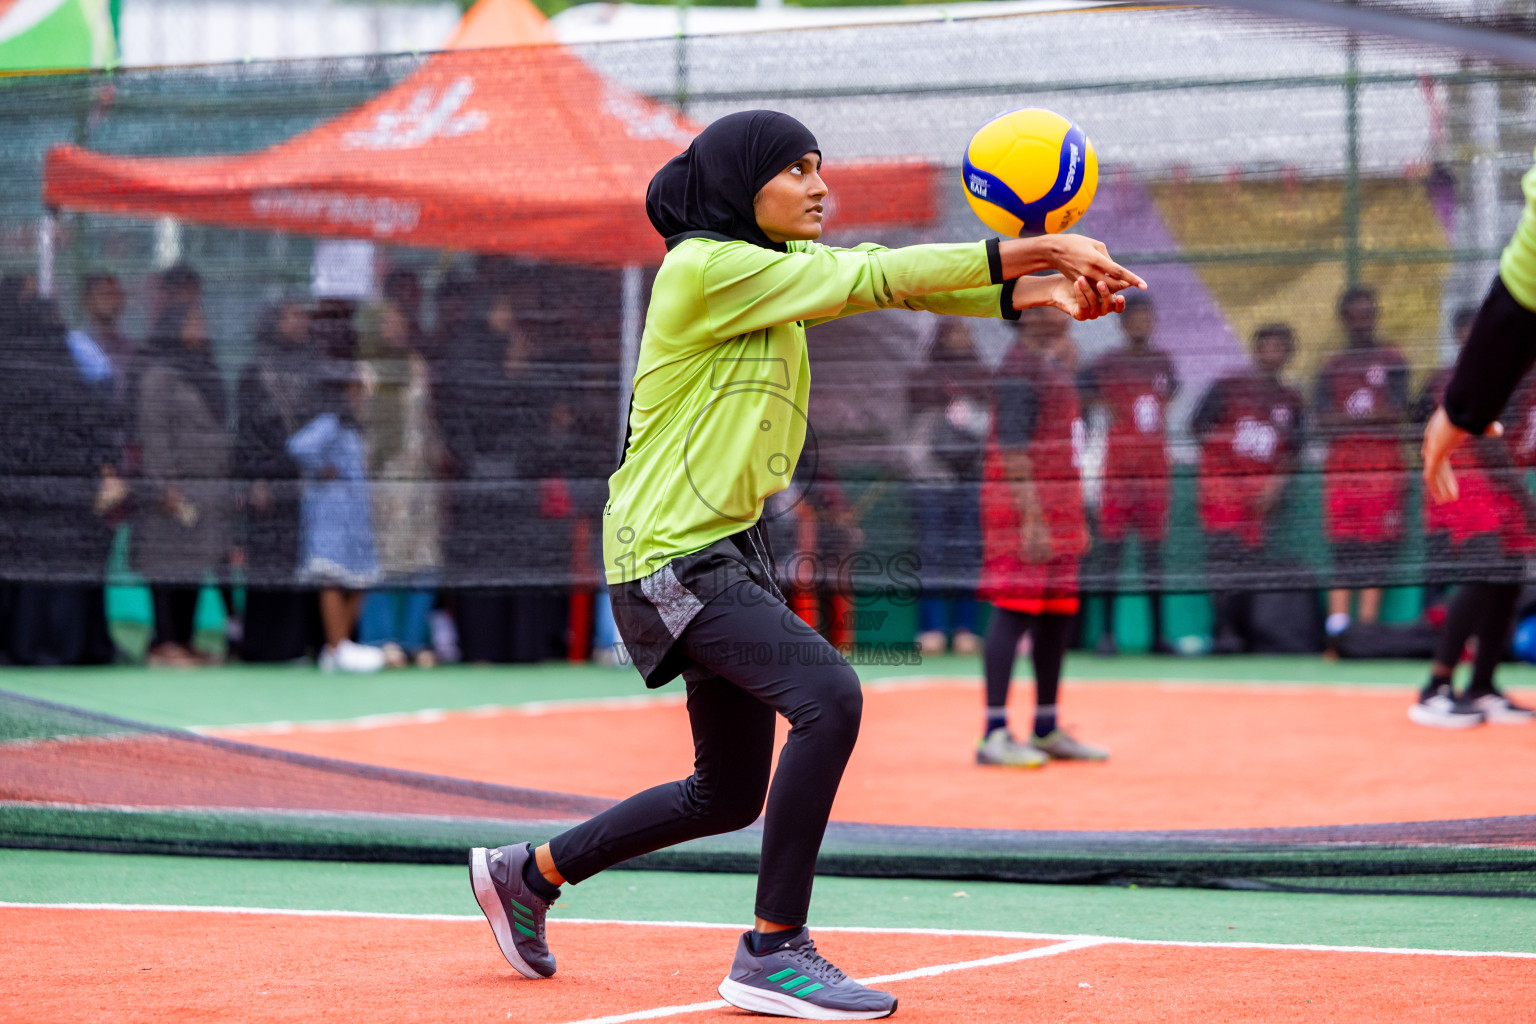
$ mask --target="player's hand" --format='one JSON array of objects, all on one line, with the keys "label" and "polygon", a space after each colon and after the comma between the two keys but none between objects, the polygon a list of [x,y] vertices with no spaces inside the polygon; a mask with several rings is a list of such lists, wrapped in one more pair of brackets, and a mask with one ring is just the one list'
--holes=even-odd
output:
[{"label": "player's hand", "polygon": [[1095,285],[1083,276],[1073,280],[1061,275],[1056,279],[1048,294],[1048,304],[1060,309],[1078,321],[1092,320],[1111,313],[1123,312],[1125,306],[1124,297],[1102,281]]},{"label": "player's hand", "polygon": [[1048,259],[1052,267],[1068,279],[1086,278],[1092,285],[1106,284],[1112,292],[1131,287],[1147,289],[1146,281],[1113,260],[1102,242],[1079,234],[1059,234],[1050,236],[1051,247]]},{"label": "player's hand", "polygon": [[1042,563],[1050,560],[1055,555],[1049,532],[1039,518],[1031,517],[1024,524],[1021,532],[1025,557],[1031,562]]},{"label": "player's hand", "polygon": [[[1469,436],[1468,432],[1452,424],[1442,406],[1437,408],[1425,428],[1422,449],[1424,482],[1427,490],[1438,504],[1456,500],[1459,496],[1459,489],[1449,458],[1453,451]],[[1495,420],[1485,432],[1485,436],[1498,437],[1503,435],[1503,425]]]}]

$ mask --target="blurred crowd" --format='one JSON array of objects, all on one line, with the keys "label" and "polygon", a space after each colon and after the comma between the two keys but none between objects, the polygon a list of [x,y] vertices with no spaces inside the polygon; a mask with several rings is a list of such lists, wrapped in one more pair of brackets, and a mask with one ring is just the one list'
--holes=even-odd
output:
[{"label": "blurred crowd", "polygon": [[[480,259],[444,274],[428,296],[415,271],[391,269],[370,301],[273,294],[251,329],[250,358],[234,373],[218,357],[199,271],[180,263],[153,279],[145,336],[131,339],[121,328],[128,295],[117,277],[95,272],[75,282],[75,325],[27,274],[0,279],[0,566],[0,660],[23,664],[104,663],[119,659],[105,615],[109,564],[148,580],[153,608],[151,663],[194,666],[211,658],[193,644],[200,594],[221,595],[232,655],[251,661],[318,659],[325,668],[368,672],[395,665],[614,657],[595,522],[617,454],[621,385],[615,316],[618,274]],[[979,651],[978,594],[990,552],[1023,536],[1010,573],[1032,579],[1115,580],[1133,549],[1130,590],[1160,593],[1173,503],[1168,410],[1182,387],[1149,297],[1133,292],[1115,348],[1081,361],[1069,320],[1051,311],[1027,311],[1001,361],[984,359],[966,322],[946,319],[907,379],[898,474],[921,572],[916,643],[923,653]],[[1312,628],[1335,641],[1379,617],[1381,590],[1368,587],[1406,542],[1413,437],[1447,382],[1442,371],[1411,395],[1408,359],[1377,331],[1377,297],[1358,287],[1338,299],[1345,341],[1305,395],[1287,381],[1297,337],[1284,322],[1254,331],[1250,366],[1205,386],[1188,425],[1198,449],[1197,515],[1215,602],[1215,651],[1284,649]],[[1536,457],[1536,432],[1516,428],[1461,455],[1463,501],[1424,511],[1431,564],[1507,565],[1517,575],[1531,547],[1524,470]],[[1273,537],[1306,444],[1324,451],[1322,521],[1338,588],[1322,603],[1259,591],[1289,570]],[[796,514],[774,516],[786,551],[860,549],[861,521],[825,448],[785,498]],[[851,595],[831,585],[793,590],[794,609],[842,643],[855,639]],[[1535,423],[1536,402],[1518,396],[1511,421]],[[1154,650],[1167,650],[1159,600],[1152,601]],[[989,486],[1016,508],[1003,518],[987,510]],[[1114,621],[1098,632],[1099,650],[1114,652]]]},{"label": "blurred crowd", "polygon": [[[1193,404],[1187,432],[1195,452],[1195,514],[1214,611],[1214,653],[1327,651],[1360,656],[1427,656],[1448,583],[1461,579],[1521,580],[1535,541],[1536,512],[1524,478],[1536,459],[1536,392],[1524,388],[1510,404],[1507,438],[1478,438],[1456,461],[1468,482],[1458,503],[1424,506],[1422,516],[1411,515],[1418,435],[1442,397],[1451,369],[1439,369],[1411,394],[1409,360],[1378,331],[1379,301],[1372,289],[1354,286],[1339,296],[1336,309],[1345,345],[1326,359],[1306,395],[1291,383],[1288,370],[1298,347],[1295,329],[1283,321],[1260,325],[1251,335],[1249,366],[1208,383]],[[978,359],[961,323],[946,324],[913,391],[920,476],[935,483],[916,505],[925,566],[948,565],[982,577],[982,593],[1057,596],[1124,578],[1129,542],[1136,542],[1130,585],[1105,589],[1150,593],[1151,651],[1170,654],[1161,601],[1171,524],[1187,536],[1196,523],[1171,523],[1174,487],[1168,412],[1181,387],[1172,354],[1157,341],[1157,311],[1152,296],[1132,291],[1118,323],[1120,343],[1082,361],[1066,316],[1049,310],[1026,311],[1019,327],[1018,353],[1035,352],[1060,374],[1011,355],[992,373]],[[920,646],[925,652],[979,650],[975,603],[965,587],[948,593],[926,593],[920,607]],[[1430,605],[1424,621],[1399,629],[1381,627],[1382,579],[1395,573],[1420,522]],[[1331,588],[1323,595],[1297,586],[1312,577],[1297,550],[1302,536],[1320,534],[1326,542]],[[1320,519],[1292,498],[1304,462],[1321,477]],[[999,426],[1017,421],[1013,375],[1034,379],[1024,428]],[[1094,646],[1103,654],[1116,653],[1116,603],[1112,602]],[[1007,481],[1012,491],[1004,517],[987,512],[987,488]],[[1476,311],[1464,308],[1452,321],[1457,348],[1464,343]],[[1024,533],[1023,552],[1010,555],[1018,529]]]},{"label": "blurred crowd", "polygon": [[[193,666],[211,659],[192,645],[200,594],[215,589],[223,598],[232,654],[252,662],[318,658],[324,668],[361,672],[440,660],[529,661],[568,656],[571,594],[562,587],[441,586],[455,576],[485,581],[486,534],[512,535],[532,519],[543,523],[536,542],[521,545],[519,563],[590,576],[598,554],[566,481],[604,479],[616,454],[618,353],[606,351],[606,323],[550,296],[595,286],[494,259],[483,259],[436,287],[432,330],[423,326],[424,296],[417,273],[399,268],[385,275],[375,301],[276,295],[256,319],[250,358],[235,380],[220,368],[198,271],[182,263],[158,275],[148,300],[150,329],[141,340],[123,334],[124,288],[112,274],[90,274],[77,283],[81,322],[71,329],[29,275],[0,281],[0,433],[8,439],[0,449],[0,558],[9,578],[0,591],[0,658],[22,664],[98,663],[116,660],[104,610],[105,569],[114,543],[127,536],[127,569],[148,580],[154,608],[150,663]],[[513,313],[534,306],[571,312],[535,318]]]}]

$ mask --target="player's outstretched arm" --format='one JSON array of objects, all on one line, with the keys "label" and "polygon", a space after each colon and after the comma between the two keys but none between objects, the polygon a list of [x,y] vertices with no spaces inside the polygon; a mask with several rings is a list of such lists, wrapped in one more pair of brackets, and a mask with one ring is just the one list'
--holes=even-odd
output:
[{"label": "player's outstretched arm", "polygon": [[1130,286],[1146,290],[1147,284],[1142,278],[1117,263],[1109,256],[1106,246],[1101,242],[1080,234],[1056,234],[1003,241],[1000,246],[1003,280],[1018,278],[1044,270],[1055,270],[1071,281],[1084,277],[1094,288],[1103,283],[1114,293]]},{"label": "player's outstretched arm", "polygon": [[1536,166],[1521,179],[1527,207],[1500,260],[1500,272],[1477,314],[1470,335],[1458,359],[1441,408],[1437,409],[1426,427],[1423,450],[1425,484],[1438,501],[1454,500],[1458,491],[1447,457],[1469,435],[1496,432],[1496,421],[1518,384],[1536,361]]}]

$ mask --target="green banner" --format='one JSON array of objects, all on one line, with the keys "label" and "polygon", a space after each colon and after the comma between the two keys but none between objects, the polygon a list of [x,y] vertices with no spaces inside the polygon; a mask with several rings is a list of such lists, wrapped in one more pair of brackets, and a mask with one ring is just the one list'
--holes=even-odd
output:
[{"label": "green banner", "polygon": [[114,66],[117,61],[116,40],[109,0],[0,0],[0,71],[61,69]]}]

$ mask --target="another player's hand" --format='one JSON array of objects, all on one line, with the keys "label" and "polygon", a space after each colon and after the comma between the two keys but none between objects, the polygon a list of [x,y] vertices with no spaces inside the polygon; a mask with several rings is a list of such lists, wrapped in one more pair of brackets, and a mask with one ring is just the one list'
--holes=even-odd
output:
[{"label": "another player's hand", "polygon": [[[1423,477],[1426,489],[1438,504],[1453,501],[1459,497],[1459,488],[1449,460],[1453,451],[1469,436],[1468,432],[1452,424],[1441,405],[1435,412],[1426,426],[1422,445]],[[1485,436],[1497,437],[1503,434],[1503,425],[1496,421],[1485,432]]]},{"label": "another player's hand", "polygon": [[1055,554],[1049,532],[1042,521],[1037,517],[1028,517],[1025,522],[1021,532],[1025,557],[1031,562],[1042,563],[1050,560]]},{"label": "another player's hand", "polygon": [[1074,280],[1061,275],[1054,282],[1048,294],[1048,304],[1060,309],[1079,321],[1093,320],[1108,314],[1124,312],[1125,304],[1124,297],[1115,293],[1124,288],[1114,289],[1100,280],[1096,286],[1085,277],[1079,277]]},{"label": "another player's hand", "polygon": [[1079,234],[1057,234],[1049,237],[1051,245],[1049,259],[1052,267],[1068,279],[1086,278],[1093,286],[1107,285],[1112,293],[1129,287],[1147,288],[1146,281],[1113,260],[1102,242]]}]

